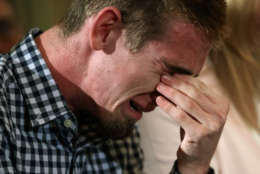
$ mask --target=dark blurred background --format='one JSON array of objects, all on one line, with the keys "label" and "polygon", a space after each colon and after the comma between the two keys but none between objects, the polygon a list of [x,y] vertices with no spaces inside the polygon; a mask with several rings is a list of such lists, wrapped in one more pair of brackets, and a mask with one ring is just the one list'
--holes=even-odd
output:
[{"label": "dark blurred background", "polygon": [[23,32],[23,33],[28,31],[29,30],[33,27],[38,27],[43,30],[45,30],[54,24],[59,21],[59,20],[62,16],[67,8],[71,0],[9,0],[13,6],[17,21],[21,27]]}]

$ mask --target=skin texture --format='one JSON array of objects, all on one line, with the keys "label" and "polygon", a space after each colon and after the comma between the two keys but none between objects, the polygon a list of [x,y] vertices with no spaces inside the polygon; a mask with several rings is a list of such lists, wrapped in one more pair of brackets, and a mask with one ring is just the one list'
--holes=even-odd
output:
[{"label": "skin texture", "polygon": [[[194,25],[183,19],[173,19],[165,30],[165,34],[161,36],[160,40],[147,42],[141,50],[136,53],[131,53],[125,45],[125,32],[122,26],[120,12],[115,8],[108,6],[95,15],[87,19],[80,31],[67,38],[63,38],[58,27],[52,28],[36,39],[37,44],[51,71],[68,105],[75,113],[81,110],[86,110],[93,115],[99,120],[102,133],[113,138],[118,138],[123,137],[129,134],[135,122],[142,118],[142,112],[147,112],[153,110],[156,105],[168,111],[172,116],[178,118],[172,110],[178,105],[182,108],[181,104],[174,100],[176,92],[180,95],[179,99],[184,98],[187,89],[184,89],[183,94],[181,91],[171,92],[175,89],[172,83],[164,83],[168,88],[167,92],[158,87],[162,84],[161,76],[165,74],[173,74],[177,73],[184,74],[197,75],[201,68],[210,49],[211,45],[205,34]],[[194,117],[204,119],[211,114],[210,118],[213,117],[209,122],[212,129],[202,129],[205,125],[199,124],[196,128],[196,133],[190,133],[197,123],[189,122],[188,123],[183,120],[179,120],[184,127],[185,133],[181,150],[185,153],[180,153],[179,157],[180,161],[180,168],[183,173],[194,171],[204,172],[208,169],[208,165],[211,158],[209,154],[213,153],[224,122],[217,122],[215,108],[209,108],[208,111],[202,112],[201,106],[194,107],[190,105],[186,105],[193,108],[183,108],[184,113],[190,113]],[[130,106],[130,101],[134,102],[138,109],[138,112],[133,110]],[[194,147],[189,141],[194,141],[198,144]],[[225,108],[221,116],[224,120],[226,109]],[[160,97],[156,99],[158,95],[168,99],[167,102]],[[189,103],[192,101],[197,102],[195,99],[191,99],[186,101]],[[194,114],[189,111],[194,109]],[[187,119],[192,117],[187,114]],[[209,134],[209,138],[204,137]],[[202,91],[195,91],[199,93]],[[197,97],[197,95],[191,97]]]}]

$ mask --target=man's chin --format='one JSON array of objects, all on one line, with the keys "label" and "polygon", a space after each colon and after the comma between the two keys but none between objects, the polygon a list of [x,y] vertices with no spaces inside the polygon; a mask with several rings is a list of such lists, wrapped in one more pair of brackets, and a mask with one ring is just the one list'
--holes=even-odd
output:
[{"label": "man's chin", "polygon": [[133,127],[132,129],[123,133],[121,132],[117,132],[113,134],[114,133],[106,133],[102,135],[102,136],[115,140],[123,139],[129,136],[133,133]]},{"label": "man's chin", "polygon": [[125,112],[121,112],[121,109],[119,109],[113,113],[110,112],[106,110],[99,108],[100,109],[96,111],[91,114],[93,117],[93,119],[97,121],[97,132],[100,136],[113,139],[121,139],[131,135],[133,131],[135,124],[137,121],[136,119],[126,114],[122,114]]},{"label": "man's chin", "polygon": [[101,129],[99,131],[100,134],[105,137],[113,139],[121,139],[130,136],[132,134],[134,127],[134,126],[136,122],[131,120],[132,121],[128,120],[127,122],[114,122],[111,124],[108,123],[102,124]]}]

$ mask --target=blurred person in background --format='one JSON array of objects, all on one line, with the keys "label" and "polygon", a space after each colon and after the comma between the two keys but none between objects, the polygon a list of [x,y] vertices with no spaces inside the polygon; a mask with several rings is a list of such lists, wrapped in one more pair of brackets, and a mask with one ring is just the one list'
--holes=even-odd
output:
[{"label": "blurred person in background", "polygon": [[19,40],[21,36],[21,32],[19,26],[18,28],[17,22],[15,19],[13,9],[9,2],[9,1],[4,0],[0,0],[0,53],[4,53],[8,52],[13,45]]},{"label": "blurred person in background", "polygon": [[[199,77],[199,79],[209,86],[212,89],[229,97],[232,104],[224,130],[212,162],[217,174],[253,174],[260,173],[260,167],[259,163],[260,159],[259,110],[260,84],[260,26],[260,4],[258,0],[228,0],[227,17],[227,22],[230,32],[224,42],[224,45],[211,53],[209,62],[207,62]],[[179,128],[174,120],[158,109],[153,112],[146,115],[139,123],[141,134],[141,142],[145,156],[145,161],[144,166],[146,173],[153,174],[166,174],[170,164],[177,158],[173,155],[178,147],[179,141],[176,140],[179,135]],[[175,147],[171,145],[175,143]]]}]

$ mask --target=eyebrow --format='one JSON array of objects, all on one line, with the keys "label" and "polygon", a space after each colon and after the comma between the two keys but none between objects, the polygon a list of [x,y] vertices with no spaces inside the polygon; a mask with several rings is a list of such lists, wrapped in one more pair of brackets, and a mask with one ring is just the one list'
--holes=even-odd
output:
[{"label": "eyebrow", "polygon": [[168,64],[167,62],[163,62],[169,73],[172,75],[176,73],[179,74],[190,75],[194,77],[197,77],[198,75],[199,74],[195,74],[189,70],[185,68],[174,65]]}]

